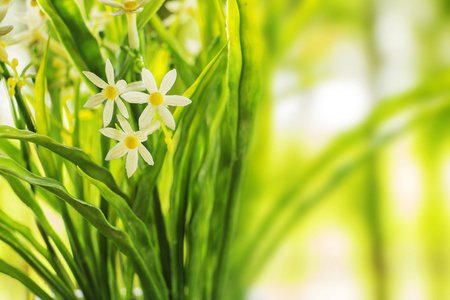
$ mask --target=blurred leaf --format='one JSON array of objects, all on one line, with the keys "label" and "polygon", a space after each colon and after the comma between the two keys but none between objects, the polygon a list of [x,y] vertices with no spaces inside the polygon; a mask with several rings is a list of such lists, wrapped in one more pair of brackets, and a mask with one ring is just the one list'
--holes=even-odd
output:
[{"label": "blurred leaf", "polygon": [[74,299],[73,295],[73,291],[55,274],[49,269],[47,267],[31,250],[30,248],[21,242],[10,232],[10,228],[3,227],[0,231],[0,239],[8,245],[28,263],[36,272],[40,277],[47,282],[53,291],[58,294],[62,297],[68,299]]},{"label": "blurred leaf", "polygon": [[38,0],[39,5],[48,16],[52,22],[58,34],[60,40],[74,64],[79,71],[90,71],[100,76],[104,77],[104,63],[97,40],[91,33],[85,23],[78,5],[75,0]]},{"label": "blurred leaf", "polygon": [[0,259],[0,272],[5,274],[13,278],[14,278],[20,282],[38,297],[43,300],[51,300],[55,299],[53,298],[46,293],[43,289],[41,289],[39,285],[29,277],[29,275],[23,273],[16,268],[10,265],[4,261],[5,260]]},{"label": "blurred leaf", "polygon": [[47,111],[45,101],[45,97],[47,89],[47,61],[48,53],[50,42],[50,37],[47,42],[46,49],[43,56],[39,70],[36,76],[35,86],[36,88],[36,107],[35,105],[36,113],[36,129],[39,134],[48,135],[49,129],[48,130]]},{"label": "blurred leaf", "polygon": [[12,189],[20,200],[28,207],[29,207],[35,216],[39,225],[52,240],[58,249],[76,279],[80,283],[84,281],[84,277],[82,276],[79,268],[76,264],[71,254],[65,245],[48,220],[45,214],[40,205],[37,201],[35,196],[32,192],[29,186],[28,186],[18,179],[9,175],[3,174],[4,177],[8,182]]},{"label": "blurred leaf", "polygon": [[138,30],[142,30],[144,27],[156,13],[161,7],[165,1],[166,0],[154,0],[144,6],[144,10],[140,13],[138,14],[137,19],[137,26]]},{"label": "blurred leaf", "polygon": [[189,58],[186,53],[187,53],[175,37],[170,34],[163,26],[161,21],[159,17],[155,15],[150,21],[153,26],[158,33],[160,37],[167,45],[172,54],[177,68],[184,83],[189,86],[194,82],[194,76],[192,70],[194,66],[189,62]]}]

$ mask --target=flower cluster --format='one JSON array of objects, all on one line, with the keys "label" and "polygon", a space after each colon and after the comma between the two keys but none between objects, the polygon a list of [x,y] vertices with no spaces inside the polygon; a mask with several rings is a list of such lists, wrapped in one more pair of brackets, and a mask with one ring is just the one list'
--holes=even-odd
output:
[{"label": "flower cluster", "polygon": [[[113,160],[121,157],[128,153],[126,164],[127,174],[129,178],[135,171],[137,167],[137,158],[139,153],[149,165],[153,165],[153,159],[148,151],[141,143],[147,140],[147,136],[161,127],[160,123],[154,117],[157,110],[163,122],[170,129],[175,130],[175,121],[167,106],[185,106],[191,103],[191,100],[183,96],[170,95],[166,95],[175,83],[177,75],[176,70],[171,70],[166,74],[161,83],[159,89],[152,73],[143,67],[142,72],[142,81],[127,84],[125,80],[115,81],[114,69],[108,58],[105,66],[107,83],[95,74],[87,71],[83,72],[86,77],[95,85],[101,89],[101,92],[89,98],[83,107],[93,108],[106,101],[103,116],[103,121],[104,127],[108,126],[112,120],[114,109],[114,102],[121,114],[117,116],[119,123],[124,132],[111,128],[105,128],[100,130],[102,134],[119,141],[117,145],[111,149],[107,155],[106,160]],[[134,132],[129,123],[124,119],[129,117],[128,111],[122,99],[130,103],[148,104],[139,118],[139,131]],[[146,89],[148,93],[140,92]]]},{"label": "flower cluster", "polygon": [[[26,85],[26,81],[29,76],[25,74],[28,68],[24,69],[20,75],[17,69],[19,63],[16,57],[9,61],[8,53],[6,51],[6,46],[4,42],[0,40],[0,62],[4,64],[9,66],[13,71],[13,75],[7,78],[6,84],[8,89],[8,93],[11,98],[15,96],[15,92],[16,86],[20,88],[24,87]],[[5,0],[0,1],[0,24],[4,19],[8,11],[9,1]],[[0,37],[5,35],[11,32],[15,28],[11,25],[7,25],[5,26],[0,26]]]}]

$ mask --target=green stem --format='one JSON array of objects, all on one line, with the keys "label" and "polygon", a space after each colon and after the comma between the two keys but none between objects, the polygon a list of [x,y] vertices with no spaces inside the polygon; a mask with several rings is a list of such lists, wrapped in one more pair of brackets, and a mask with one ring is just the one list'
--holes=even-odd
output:
[{"label": "green stem", "polygon": [[136,13],[126,13],[128,26],[128,31],[129,45],[131,49],[139,49],[139,36],[137,28],[136,19]]},{"label": "green stem", "polygon": [[[20,112],[22,117],[23,117],[25,122],[28,129],[29,130],[33,132],[36,132],[35,122],[34,121],[30,111],[26,103],[26,101],[22,95],[20,88],[16,85],[15,90],[15,98]],[[4,76],[6,81],[10,78],[12,77],[9,71],[6,66],[3,62],[0,62],[0,65],[3,72],[3,76]]]}]

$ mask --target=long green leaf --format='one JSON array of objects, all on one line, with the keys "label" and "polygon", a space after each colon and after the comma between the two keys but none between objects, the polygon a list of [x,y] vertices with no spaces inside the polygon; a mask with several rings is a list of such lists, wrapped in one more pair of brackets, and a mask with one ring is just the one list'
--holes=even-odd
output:
[{"label": "long green leaf", "polygon": [[83,201],[77,199],[70,195],[61,183],[53,179],[38,176],[28,171],[9,158],[0,155],[0,173],[11,175],[32,185],[40,187],[52,193],[71,206],[82,216],[115,244],[133,263],[134,268],[138,273],[144,290],[148,295],[152,295],[158,299],[166,299],[158,297],[154,292],[149,284],[152,282],[151,277],[148,273],[143,259],[132,243],[128,234],[110,224],[98,207]]},{"label": "long green leaf", "polygon": [[15,139],[34,143],[38,145],[46,148],[60,156],[70,161],[76,165],[88,175],[105,183],[116,193],[123,197],[125,199],[129,199],[121,190],[116,183],[111,173],[105,168],[94,163],[88,155],[79,148],[69,147],[57,142],[46,136],[33,133],[28,131],[20,130],[4,125],[0,125],[0,138]]},{"label": "long green leaf", "polygon": [[45,98],[47,87],[47,60],[50,41],[49,37],[47,44],[46,49],[43,56],[39,70],[36,76],[35,86],[36,88],[36,126],[37,132],[41,134],[48,135],[49,130],[48,127],[47,114],[46,109]]},{"label": "long green leaf", "polygon": [[14,278],[20,282],[32,292],[41,299],[44,300],[55,300],[47,293],[35,282],[27,275],[20,271],[16,268],[10,265],[4,261],[5,260],[0,259],[0,273],[3,273],[13,278]]},{"label": "long green leaf", "polygon": [[153,0],[145,6],[143,12],[138,14],[137,19],[137,26],[138,30],[142,30],[144,27],[156,13],[161,7],[165,1],[166,0]]},{"label": "long green leaf", "polygon": [[[262,85],[263,47],[257,15],[257,5],[256,0],[237,0],[235,1],[229,1],[229,8],[231,7],[234,13],[234,16],[229,17],[229,26],[236,26],[229,28],[229,35],[235,36],[230,42],[230,47],[234,49],[232,53],[237,57],[241,56],[242,67],[240,73],[232,73],[229,69],[228,78],[233,83],[230,87],[230,97],[233,97],[233,93],[237,94],[238,98],[237,129],[236,159],[233,164],[232,169],[230,186],[227,199],[222,237],[218,259],[218,265],[216,270],[215,279],[214,298],[226,298],[224,288],[227,284],[225,280],[228,269],[228,260],[237,210],[241,177],[245,169],[247,153],[251,143],[253,134],[256,114],[262,95]],[[233,66],[233,61],[230,56],[229,63],[229,67]],[[232,77],[240,75],[239,80]],[[239,65],[235,67],[239,70]]]},{"label": "long green leaf", "polygon": [[81,13],[79,6],[75,0],[38,0],[39,5],[48,16],[52,22],[58,34],[60,40],[77,69],[81,72],[88,70],[104,77],[104,62],[100,52],[100,49],[97,41],[86,25]]},{"label": "long green leaf", "polygon": [[145,259],[146,263],[146,267],[150,270],[154,293],[158,295],[158,299],[164,299],[168,298],[168,290],[165,284],[160,264],[158,259],[159,257],[151,241],[149,233],[144,223],[136,215],[128,205],[123,198],[116,194],[103,183],[88,176],[82,173],[86,179],[97,187],[100,191],[102,195],[116,210],[121,219],[135,246]]},{"label": "long green leaf", "polygon": [[58,294],[62,297],[69,299],[74,299],[73,290],[63,282],[60,278],[44,265],[40,259],[24,244],[20,241],[10,232],[10,228],[4,228],[6,227],[0,229],[0,239],[8,245],[28,263],[37,273],[43,280],[47,282],[53,291]]}]

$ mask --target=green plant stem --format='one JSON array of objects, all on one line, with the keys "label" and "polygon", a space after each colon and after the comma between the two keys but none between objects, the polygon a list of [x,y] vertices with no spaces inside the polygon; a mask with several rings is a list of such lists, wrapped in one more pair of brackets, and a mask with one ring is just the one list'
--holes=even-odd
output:
[{"label": "green plant stem", "polygon": [[[29,130],[33,132],[36,132],[35,122],[34,121],[30,111],[26,103],[26,101],[22,95],[20,88],[16,85],[15,90],[15,97],[20,113],[23,118],[28,129]],[[3,72],[3,75],[6,81],[10,78],[12,77],[10,73],[5,64],[6,63],[0,62],[0,65]]]}]

